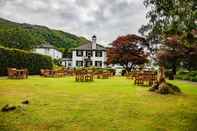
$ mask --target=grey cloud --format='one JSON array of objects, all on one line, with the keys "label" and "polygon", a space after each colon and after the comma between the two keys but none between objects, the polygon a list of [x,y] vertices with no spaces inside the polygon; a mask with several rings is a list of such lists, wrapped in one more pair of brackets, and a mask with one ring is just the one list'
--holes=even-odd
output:
[{"label": "grey cloud", "polygon": [[85,36],[90,38],[92,34],[96,34],[98,37],[101,43],[107,42],[105,44],[110,42],[120,35],[124,35],[130,33],[137,33],[138,29],[141,25],[146,23],[145,14],[146,10],[143,5],[141,0],[30,0],[0,0],[0,17],[6,18],[14,21],[24,23],[24,22],[34,24],[46,25],[52,28],[59,29],[72,33]]}]

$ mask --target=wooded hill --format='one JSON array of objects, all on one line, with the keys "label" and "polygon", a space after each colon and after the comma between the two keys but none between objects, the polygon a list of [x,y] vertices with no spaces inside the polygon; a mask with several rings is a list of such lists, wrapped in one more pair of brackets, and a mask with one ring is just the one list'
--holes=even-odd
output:
[{"label": "wooded hill", "polygon": [[22,24],[13,22],[0,18],[0,45],[10,48],[16,48],[25,50],[29,50],[36,46],[37,45],[47,43],[49,43],[60,49],[62,49],[62,51],[72,48],[74,48],[88,41],[87,39],[83,37],[79,37],[75,35],[61,31],[52,29],[50,29],[47,27],[43,26],[26,24],[27,23]]}]

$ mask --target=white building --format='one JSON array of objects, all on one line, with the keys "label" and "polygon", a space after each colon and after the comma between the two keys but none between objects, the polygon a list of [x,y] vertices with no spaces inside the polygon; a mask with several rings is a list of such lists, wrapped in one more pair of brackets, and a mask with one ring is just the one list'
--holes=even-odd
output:
[{"label": "white building", "polygon": [[[97,36],[93,36],[92,39],[92,41],[86,44],[79,46],[81,47],[75,48],[72,52],[72,65],[73,68],[78,67],[89,67],[93,66],[96,67],[100,67],[104,68],[106,65],[107,55],[106,48],[96,43],[97,38],[95,37]],[[71,61],[67,61],[70,62],[71,62]]]},{"label": "white building", "polygon": [[58,50],[53,45],[49,44],[42,44],[40,45],[35,48],[34,48],[33,52],[36,53],[44,55],[50,56],[54,59],[62,59],[63,55],[63,53]]},{"label": "white building", "polygon": [[67,57],[69,58],[63,58],[62,61],[62,65],[66,67],[72,68],[72,57]]}]

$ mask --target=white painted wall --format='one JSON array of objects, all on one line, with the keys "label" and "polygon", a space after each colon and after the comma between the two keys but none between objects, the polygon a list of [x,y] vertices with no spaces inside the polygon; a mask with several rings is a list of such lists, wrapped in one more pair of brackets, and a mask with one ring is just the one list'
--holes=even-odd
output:
[{"label": "white painted wall", "polygon": [[72,51],[72,67],[75,68],[76,66],[77,56],[76,55],[76,51]]},{"label": "white painted wall", "polygon": [[93,51],[93,58],[92,56],[93,65],[95,65],[95,61],[102,61],[102,68],[106,67],[105,64],[105,63],[107,59],[106,52],[104,51],[102,51],[102,57],[96,57],[95,54],[97,52]]},{"label": "white painted wall", "polygon": [[36,48],[36,50],[35,48],[33,52],[36,53],[44,55],[50,56],[54,59],[62,59],[63,54],[59,51],[55,49],[43,48]]},{"label": "white painted wall", "polygon": [[[105,63],[107,59],[107,55],[105,51],[102,51],[102,57],[95,57],[95,51],[93,51],[93,57],[92,55],[91,60],[93,63],[93,67],[95,65],[95,61],[102,61],[102,68],[106,67],[105,64]],[[72,66],[73,68],[76,67],[76,61],[83,61],[83,57],[79,57],[76,55],[76,51],[73,51],[72,54]],[[83,51],[83,56],[86,56],[86,51]]]}]

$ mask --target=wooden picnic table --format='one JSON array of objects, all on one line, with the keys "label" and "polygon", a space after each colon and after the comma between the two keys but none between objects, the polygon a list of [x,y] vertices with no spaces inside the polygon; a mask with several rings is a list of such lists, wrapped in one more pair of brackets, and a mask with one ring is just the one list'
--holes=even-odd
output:
[{"label": "wooden picnic table", "polygon": [[28,73],[27,69],[16,69],[16,78],[19,79],[24,79],[28,77]]},{"label": "wooden picnic table", "polygon": [[8,68],[8,78],[13,79],[24,79],[28,77],[28,70],[26,69],[20,69],[12,68]]},{"label": "wooden picnic table", "polygon": [[92,70],[88,70],[82,69],[84,70],[79,70],[75,71],[75,78],[76,82],[88,82],[93,81],[94,76],[94,72]]},{"label": "wooden picnic table", "polygon": [[135,78],[134,83],[134,84],[139,85],[145,86],[149,86],[153,85],[153,84],[157,79],[157,73],[153,71],[148,71],[150,72],[143,71],[145,72],[138,72],[134,78]]}]

